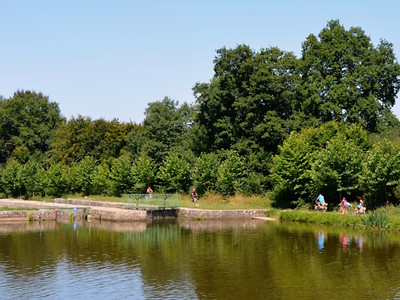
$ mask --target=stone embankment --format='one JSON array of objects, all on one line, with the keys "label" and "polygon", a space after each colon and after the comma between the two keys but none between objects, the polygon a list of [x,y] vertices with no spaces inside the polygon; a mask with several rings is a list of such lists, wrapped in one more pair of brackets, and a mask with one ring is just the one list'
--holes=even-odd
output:
[{"label": "stone embankment", "polygon": [[246,218],[261,217],[265,217],[265,213],[264,210],[209,210],[195,209],[191,209],[181,208],[178,215],[181,218],[212,220],[225,219],[239,219]]},{"label": "stone embankment", "polygon": [[0,199],[0,207],[4,207],[13,208],[13,210],[8,210],[0,211],[0,221],[7,221],[11,222],[20,221],[52,220],[84,219],[87,218],[88,208],[84,207],[74,210],[74,207],[66,206],[61,207],[55,206],[51,203],[42,202],[38,201],[28,201],[17,199]]},{"label": "stone embankment", "polygon": [[[72,220],[76,219],[97,220],[121,222],[146,221],[155,217],[177,217],[181,219],[210,220],[238,219],[261,218],[266,216],[263,210],[207,210],[182,208],[174,210],[138,210],[131,207],[127,207],[126,203],[112,202],[92,201],[77,199],[55,199],[53,203],[34,201],[29,201],[14,199],[0,199],[0,207],[22,208],[19,210],[14,210],[0,211],[0,221],[17,221],[40,220]],[[24,210],[24,208],[34,209],[36,210]]]}]

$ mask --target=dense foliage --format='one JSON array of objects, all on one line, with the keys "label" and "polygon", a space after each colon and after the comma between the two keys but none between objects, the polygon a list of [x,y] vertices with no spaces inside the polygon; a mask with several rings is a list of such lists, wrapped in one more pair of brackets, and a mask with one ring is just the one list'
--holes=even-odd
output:
[{"label": "dense foliage", "polygon": [[359,183],[359,178],[363,171],[362,166],[366,151],[370,148],[367,133],[360,125],[353,125],[349,126],[333,122],[329,122],[317,128],[304,129],[301,133],[294,133],[279,147],[280,153],[274,157],[271,175],[274,185],[273,193],[278,206],[300,206],[306,203],[313,203],[318,193],[322,193],[333,203],[339,203],[342,196],[347,196],[349,200],[353,200],[362,193]]},{"label": "dense foliage", "polygon": [[61,196],[72,193],[87,195],[99,194],[119,196],[124,193],[144,193],[148,185],[158,192],[174,192],[187,193],[195,186],[201,195],[206,193],[235,194],[264,194],[270,191],[276,207],[296,207],[312,204],[319,192],[323,193],[330,204],[335,206],[343,195],[353,201],[361,195],[371,207],[387,203],[397,204],[400,199],[400,122],[391,111],[400,88],[400,69],[391,44],[383,40],[376,48],[361,28],[346,29],[334,19],[317,36],[310,34],[303,43],[301,56],[272,47],[254,51],[247,45],[239,45],[233,49],[222,48],[216,51],[213,76],[208,83],[196,83],[193,89],[197,101],[191,105],[166,98],[148,104],[142,124],[92,119],[80,116],[67,120],[61,115],[57,103],[49,101],[48,97],[33,91],[18,91],[9,99],[0,98],[0,193],[6,197],[33,197],[37,195]]},{"label": "dense foliage", "polygon": [[25,91],[17,91],[11,99],[0,99],[0,163],[4,163],[10,158],[14,158],[23,163],[27,161],[30,156],[41,156],[50,150],[50,146],[54,136],[55,132],[63,119],[60,114],[60,111],[57,103],[49,101],[48,97],[40,93]]}]

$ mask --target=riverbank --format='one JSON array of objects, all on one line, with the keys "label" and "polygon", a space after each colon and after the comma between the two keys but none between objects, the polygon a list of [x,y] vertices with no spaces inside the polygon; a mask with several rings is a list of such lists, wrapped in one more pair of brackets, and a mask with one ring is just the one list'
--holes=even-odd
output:
[{"label": "riverbank", "polygon": [[344,215],[337,212],[320,212],[296,210],[292,211],[283,211],[279,212],[279,218],[281,221],[285,221],[307,223],[323,224],[335,226],[341,226],[368,229],[383,229],[396,231],[400,231],[400,209],[393,206],[386,206],[378,209],[372,212],[368,212],[367,214],[360,215],[348,213]]},{"label": "riverbank", "polygon": [[209,209],[181,207],[173,210],[135,209],[123,202],[112,202],[83,199],[67,199],[59,198],[50,202],[13,199],[0,199],[0,207],[9,209],[0,210],[0,222],[39,221],[48,220],[71,221],[75,220],[123,222],[145,222],[155,218],[173,218],[193,220],[214,220],[245,219],[276,220],[306,223],[323,224],[341,227],[348,227],[364,229],[382,229],[400,231],[400,208],[392,206],[383,207],[363,215],[348,214],[344,215],[334,212],[318,212],[307,210],[293,210],[285,211],[273,209]]},{"label": "riverbank", "polygon": [[[183,219],[206,220],[237,219],[259,217],[265,217],[265,210],[261,209],[221,210],[209,210],[197,208],[178,208],[174,210],[162,210],[158,211],[154,209],[135,209],[122,202],[110,202],[89,200],[77,199],[58,199],[54,199],[53,203],[48,202],[34,201],[15,199],[0,199],[0,207],[9,207],[13,210],[0,211],[0,221],[29,221],[52,220],[75,220],[79,219],[92,220],[99,220],[119,222],[131,222],[135,221],[144,222],[155,217],[175,217]],[[20,210],[15,210],[15,208],[20,208]]]}]

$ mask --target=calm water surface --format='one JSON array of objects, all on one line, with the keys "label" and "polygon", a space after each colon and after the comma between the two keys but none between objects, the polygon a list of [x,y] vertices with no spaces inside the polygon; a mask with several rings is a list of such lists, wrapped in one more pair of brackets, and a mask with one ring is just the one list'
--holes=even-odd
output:
[{"label": "calm water surface", "polygon": [[339,228],[249,220],[233,222],[178,221],[131,224],[99,223],[59,224],[49,222],[26,224],[0,224],[0,299],[7,299],[187,299],[400,299],[400,235],[383,232],[357,231]]}]

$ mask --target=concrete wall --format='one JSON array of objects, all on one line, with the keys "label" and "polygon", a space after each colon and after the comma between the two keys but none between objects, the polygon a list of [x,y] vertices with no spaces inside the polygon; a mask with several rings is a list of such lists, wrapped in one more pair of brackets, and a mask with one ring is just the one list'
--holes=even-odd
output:
[{"label": "concrete wall", "polygon": [[78,210],[75,214],[72,210],[59,210],[58,212],[54,210],[38,209],[40,210],[31,210],[9,211],[0,211],[0,221],[27,221],[50,220],[73,220],[84,219],[87,213],[82,210]]},{"label": "concrete wall", "polygon": [[221,219],[233,219],[244,218],[261,217],[265,217],[265,214],[263,210],[210,210],[192,209],[180,208],[178,215],[179,218],[202,219],[206,220]]},{"label": "concrete wall", "polygon": [[117,211],[115,210],[105,210],[92,208],[88,217],[89,220],[97,220],[114,221],[123,222],[142,221],[146,221],[147,219],[147,215],[146,211],[140,210],[122,210],[122,209]]}]

